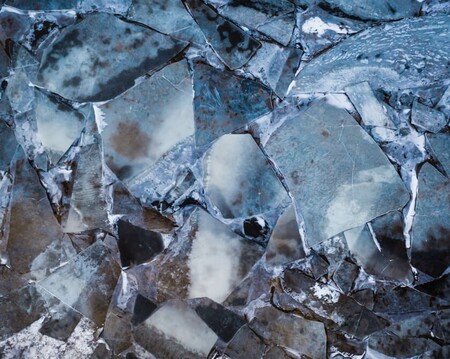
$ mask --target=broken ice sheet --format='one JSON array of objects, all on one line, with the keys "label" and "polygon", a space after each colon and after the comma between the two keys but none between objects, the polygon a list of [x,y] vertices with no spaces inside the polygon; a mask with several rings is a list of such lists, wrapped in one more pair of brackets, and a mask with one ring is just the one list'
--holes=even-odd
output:
[{"label": "broken ice sheet", "polygon": [[412,245],[411,262],[413,266],[426,273],[434,277],[440,276],[447,268],[450,263],[450,225],[449,221],[450,211],[450,180],[444,176],[436,169],[432,165],[425,163],[420,170],[419,175],[418,192],[415,216],[413,221],[412,236]]},{"label": "broken ice sheet", "polygon": [[69,148],[80,135],[83,128],[85,119],[82,113],[76,110],[69,105],[63,102],[54,95],[50,94],[45,94],[43,91],[35,90],[35,102],[34,107],[36,119],[37,131],[37,138],[43,145],[52,164],[56,164],[61,157]]},{"label": "broken ice sheet", "polygon": [[261,46],[259,42],[249,35],[243,30],[233,23],[220,16],[211,6],[207,5],[201,0],[183,0],[187,6],[195,20],[201,29],[207,41],[221,59],[229,68],[234,69],[238,68],[247,63],[257,49]]},{"label": "broken ice sheet", "polygon": [[11,203],[11,217],[9,225],[9,237],[7,243],[7,253],[11,268],[15,272],[22,274],[28,274],[29,279],[36,279],[44,273],[60,264],[57,254],[63,235],[62,231],[54,215],[45,190],[41,184],[37,174],[26,158],[23,151],[20,147],[15,156],[14,166],[15,170],[14,182]]},{"label": "broken ice sheet", "polygon": [[60,267],[49,276],[38,283],[39,287],[43,290],[53,295],[67,305],[73,308],[99,325],[103,325],[111,297],[119,276],[120,268],[106,248],[101,242],[97,242],[81,252],[65,265]]},{"label": "broken ice sheet", "polygon": [[281,171],[304,219],[307,244],[313,245],[343,231],[360,225],[391,210],[402,208],[409,198],[406,188],[394,168],[373,140],[365,133],[354,119],[344,110],[321,101],[313,104],[306,112],[289,119],[273,133],[265,146],[265,150]]},{"label": "broken ice sheet", "polygon": [[294,206],[291,204],[283,213],[279,218],[272,232],[266,251],[266,262],[271,265],[281,265],[298,259],[304,256],[305,253],[302,240],[297,222],[295,210]]},{"label": "broken ice sheet", "polygon": [[362,267],[367,273],[372,274],[380,278],[384,278],[391,279],[406,283],[411,283],[413,279],[408,257],[406,251],[406,246],[403,233],[404,228],[402,214],[396,210],[385,215],[379,217],[373,220],[364,226],[354,228],[344,232],[346,242],[351,252]]},{"label": "broken ice sheet", "polygon": [[341,293],[336,289],[331,286],[317,282],[297,270],[291,269],[284,271],[282,282],[283,289],[288,292],[290,296],[313,312],[315,317],[320,320],[327,319],[340,329],[349,334],[361,339],[369,335],[386,327],[388,322],[379,317],[349,297]]},{"label": "broken ice sheet", "polygon": [[436,133],[442,130],[446,125],[448,121],[445,117],[444,113],[424,105],[416,101],[413,104],[411,115],[411,123],[423,130],[431,132]]},{"label": "broken ice sheet", "polygon": [[146,349],[158,357],[165,358],[175,358],[180,357],[194,359],[206,358],[218,337],[195,312],[184,302],[177,300],[166,302],[166,303],[156,311],[149,318],[136,328],[134,334],[136,341]]},{"label": "broken ice sheet", "polygon": [[244,72],[249,72],[263,83],[271,88],[280,98],[284,98],[299,66],[303,52],[301,49],[293,48],[285,48],[270,42],[261,42],[262,46],[248,63],[244,67]]},{"label": "broken ice sheet", "polygon": [[148,26],[163,33],[170,35],[174,38],[199,44],[203,44],[205,41],[204,37],[198,26],[185,8],[181,0],[154,0],[151,2],[144,0],[132,0],[132,4],[127,17],[133,20]]},{"label": "broken ice sheet", "polygon": [[198,146],[206,145],[222,135],[229,133],[244,126],[258,117],[271,111],[273,107],[271,95],[271,91],[257,82],[252,80],[239,77],[228,71],[220,71],[208,65],[201,63],[196,63],[194,66],[194,91],[195,139]]},{"label": "broken ice sheet", "polygon": [[340,10],[346,14],[357,18],[372,20],[396,20],[408,17],[412,17],[418,14],[420,10],[422,1],[412,0],[370,0],[362,2],[355,0],[324,0],[328,5],[332,7]]},{"label": "broken ice sheet", "polygon": [[187,62],[182,60],[166,67],[115,99],[99,107],[102,113],[106,126],[102,133],[104,144],[106,163],[121,180],[129,180],[138,173],[151,166],[167,151],[183,139],[194,133],[194,117],[192,105],[192,84],[188,70]]},{"label": "broken ice sheet", "polygon": [[446,132],[448,133],[429,134],[428,133],[426,137],[431,147],[432,152],[435,157],[443,167],[447,175],[450,176],[450,153],[449,149],[450,143],[450,133]]},{"label": "broken ice sheet", "polygon": [[80,149],[75,158],[75,168],[73,172],[74,179],[70,202],[70,207],[67,218],[64,224],[64,233],[79,233],[95,229],[109,229],[109,222],[107,214],[106,191],[103,184],[103,170],[101,140],[96,124],[93,118],[89,118],[87,122]]},{"label": "broken ice sheet", "polygon": [[258,245],[248,241],[233,232],[225,225],[214,218],[209,214],[202,210],[197,210],[191,216],[194,222],[198,227],[193,240],[191,250],[189,254],[188,264],[190,277],[189,298],[206,297],[218,302],[222,302],[241,281],[247,274],[256,262],[263,254],[263,249]]},{"label": "broken ice sheet", "polygon": [[213,145],[205,160],[206,170],[205,189],[213,204],[218,207],[225,218],[232,218],[247,217],[278,208],[288,197],[287,192],[271,167],[267,159],[249,134],[235,134],[223,136]]},{"label": "broken ice sheet", "polygon": [[[38,85],[69,99],[82,102],[87,101],[103,101],[113,98],[134,85],[135,79],[149,72],[158,70],[181,51],[187,45],[183,43],[144,27],[122,21],[117,17],[103,13],[93,13],[86,16],[84,20],[63,30],[57,40],[48,48],[44,52],[37,79]],[[102,34],[97,36],[98,31]]]},{"label": "broken ice sheet", "polygon": [[311,57],[330,47],[346,38],[350,35],[354,34],[368,27],[368,25],[353,19],[348,19],[331,15],[318,7],[313,7],[299,14],[299,26],[301,30],[300,32],[299,39],[306,54]]},{"label": "broken ice sheet", "polygon": [[375,127],[386,127],[393,128],[394,126],[387,113],[386,109],[376,98],[368,82],[363,82],[345,87],[345,91],[361,117],[364,125]]},{"label": "broken ice sheet", "polygon": [[295,7],[290,1],[284,0],[256,0],[244,1],[234,0],[228,2],[223,6],[218,8],[219,13],[225,17],[230,19],[236,23],[246,27],[260,32],[285,46],[290,42],[295,23],[295,15],[294,13]]},{"label": "broken ice sheet", "polygon": [[294,314],[289,314],[278,310],[271,306],[256,309],[255,313],[255,317],[250,323],[250,328],[257,334],[267,342],[273,345],[277,345],[294,350],[295,352],[314,359],[326,358],[326,343],[327,343],[324,323],[308,320]]},{"label": "broken ice sheet", "polygon": [[0,119],[0,144],[1,142],[0,150],[0,171],[5,171],[9,167],[14,155],[16,151],[17,145],[18,145],[15,137],[13,129],[9,127],[3,119]]},{"label": "broken ice sheet", "polygon": [[450,51],[450,18],[445,16],[410,18],[369,29],[358,34],[337,45],[322,55],[315,58],[304,67],[296,78],[296,86],[291,93],[296,94],[316,92],[341,92],[349,85],[356,83],[367,81],[373,89],[382,89],[395,91],[399,89],[412,88],[421,86],[444,84],[450,75],[447,59]]}]

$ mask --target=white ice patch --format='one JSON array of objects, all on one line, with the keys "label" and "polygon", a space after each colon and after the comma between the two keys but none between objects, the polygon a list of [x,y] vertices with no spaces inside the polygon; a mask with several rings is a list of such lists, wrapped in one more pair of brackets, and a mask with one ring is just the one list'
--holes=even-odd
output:
[{"label": "white ice patch", "polygon": [[326,31],[332,31],[341,34],[347,34],[347,29],[343,28],[336,24],[332,24],[325,22],[319,17],[313,17],[308,19],[303,23],[302,27],[302,31],[306,33],[316,34],[320,36],[324,35]]},{"label": "white ice patch", "polygon": [[340,297],[340,293],[339,292],[328,287],[323,285],[318,284],[320,283],[315,283],[314,287],[311,288],[314,292],[314,296],[319,299],[329,304],[333,304],[337,303]]}]

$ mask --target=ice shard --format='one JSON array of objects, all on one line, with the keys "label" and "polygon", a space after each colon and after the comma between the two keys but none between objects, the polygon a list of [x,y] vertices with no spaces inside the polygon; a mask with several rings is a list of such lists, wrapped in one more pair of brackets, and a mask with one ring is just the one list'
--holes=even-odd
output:
[{"label": "ice shard", "polygon": [[[134,81],[139,77],[161,68],[185,47],[185,43],[173,40],[166,36],[144,27],[122,21],[115,16],[102,13],[92,13],[79,23],[65,28],[58,39],[48,48],[44,52],[37,79],[38,85],[69,99],[81,102],[92,101],[96,102],[108,100],[118,95],[134,85]],[[97,31],[101,32],[102,36],[97,36]]]},{"label": "ice shard", "polygon": [[270,42],[262,42],[262,46],[251,60],[245,65],[244,70],[249,72],[263,83],[274,91],[279,98],[284,98],[289,88],[289,86],[295,78],[295,74],[299,66],[303,53],[302,49],[292,48],[285,48]]},{"label": "ice shard", "polygon": [[332,7],[340,10],[346,14],[351,16],[369,20],[396,20],[417,15],[421,8],[421,2],[414,0],[370,0],[363,3],[353,0],[324,0],[328,5]]},{"label": "ice shard", "polygon": [[[70,106],[59,100],[53,95],[44,93],[40,91],[35,91],[35,102],[34,109],[36,118],[37,132],[37,138],[43,145],[52,164],[56,164],[61,157],[69,148],[80,135],[84,126],[85,118],[83,114]],[[54,133],[58,133],[57,137]]]},{"label": "ice shard", "polygon": [[395,90],[429,85],[444,84],[450,75],[446,60],[450,51],[450,42],[448,34],[450,30],[450,21],[448,16],[410,18],[366,30],[339,44],[322,55],[314,59],[304,67],[296,78],[296,88],[291,92],[295,94],[317,92],[341,92],[349,85],[366,81],[375,89]]},{"label": "ice shard", "polygon": [[189,298],[206,297],[218,302],[222,302],[241,281],[247,274],[255,263],[261,256],[263,252],[261,247],[242,238],[203,210],[197,210],[193,215],[198,227],[197,231],[194,238],[189,256],[188,263],[190,279],[189,294]]},{"label": "ice shard", "polygon": [[217,339],[217,336],[186,303],[179,301],[170,301],[156,311],[145,321],[135,329],[134,335],[138,343],[151,352],[159,357],[174,358],[179,357],[197,359],[206,358]]},{"label": "ice shard", "polygon": [[436,133],[442,130],[446,126],[448,121],[445,117],[444,113],[424,105],[419,102],[415,101],[412,108],[411,117],[411,123],[421,129],[432,133]]},{"label": "ice shard", "polygon": [[255,81],[239,77],[227,71],[220,71],[208,65],[201,63],[194,64],[194,100],[195,134],[196,142],[198,146],[206,145],[223,135],[243,127],[257,118],[271,111],[273,107],[270,90]]},{"label": "ice shard", "polygon": [[290,1],[284,0],[260,0],[238,1],[230,1],[225,5],[218,8],[220,14],[243,26],[260,32],[285,46],[288,45],[291,39],[295,23],[294,5]]},{"label": "ice shard", "polygon": [[103,325],[111,297],[119,276],[120,268],[106,248],[102,243],[95,243],[79,254],[65,265],[60,267],[49,276],[38,283],[44,292],[50,293],[67,305],[70,306],[100,326]]},{"label": "ice shard", "polygon": [[413,222],[412,235],[412,246],[411,261],[412,265],[424,272],[434,277],[439,277],[447,268],[450,263],[450,225],[448,220],[450,213],[450,181],[429,164],[425,162],[419,173],[419,178],[416,211]]},{"label": "ice shard", "polygon": [[129,180],[140,172],[150,167],[165,153],[179,142],[194,133],[194,117],[192,105],[192,82],[188,70],[187,62],[183,60],[167,66],[117,98],[99,107],[106,124],[102,136],[104,141],[105,159],[107,164],[121,180]]},{"label": "ice shard", "polygon": [[[264,148],[267,153],[281,171],[304,219],[307,244],[312,245],[348,229],[359,226],[372,219],[392,210],[402,208],[406,203],[409,196],[403,183],[393,167],[377,145],[345,110],[337,108],[322,101],[314,104],[306,111],[297,117],[290,118],[274,132]],[[290,152],[284,151],[289,146]]]},{"label": "ice shard", "polygon": [[203,44],[205,41],[204,37],[199,27],[187,11],[181,0],[159,0],[150,2],[143,0],[132,0],[132,4],[128,14],[128,18],[148,26],[165,34],[171,35],[174,38],[199,44]]},{"label": "ice shard", "polygon": [[[54,215],[44,187],[40,183],[38,175],[29,163],[22,149],[20,147],[16,154],[14,163],[15,173],[11,204],[11,216],[9,224],[9,237],[7,243],[7,252],[12,270],[31,279],[36,279],[49,270],[60,265],[59,259],[55,255],[60,245],[63,234],[61,228]],[[48,253],[49,258],[45,258]]]},{"label": "ice shard", "polygon": [[229,68],[234,69],[239,68],[248,62],[258,48],[261,46],[260,43],[239,27],[232,22],[222,17],[210,6],[206,4],[201,0],[184,0],[184,1],[203,33],[207,41],[221,59]]},{"label": "ice shard", "polygon": [[450,133],[439,133],[437,134],[429,134],[426,136],[429,143],[433,152],[433,154],[442,166],[448,176],[450,176],[450,153],[449,149],[450,143]]},{"label": "ice shard", "polygon": [[272,232],[269,243],[266,250],[266,260],[268,264],[275,265],[281,265],[302,258],[305,254],[303,244],[298,225],[294,206],[291,204],[283,213],[278,220]]},{"label": "ice shard", "polygon": [[8,126],[6,122],[0,119],[0,143],[2,144],[0,147],[0,171],[5,171],[9,167],[15,153],[18,145],[13,129]]},{"label": "ice shard", "polygon": [[218,207],[225,218],[247,217],[263,213],[277,208],[288,198],[287,193],[263,153],[258,147],[251,136],[247,134],[240,135],[226,135],[220,138],[212,147],[206,158],[206,168],[205,189],[213,204]]}]

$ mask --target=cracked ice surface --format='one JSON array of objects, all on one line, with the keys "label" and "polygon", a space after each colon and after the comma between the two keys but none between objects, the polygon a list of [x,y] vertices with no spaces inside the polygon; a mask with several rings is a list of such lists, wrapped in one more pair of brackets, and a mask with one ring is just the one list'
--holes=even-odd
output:
[{"label": "cracked ice surface", "polygon": [[449,133],[450,107],[450,8],[448,0],[218,0],[4,0],[0,2],[0,357],[11,359],[156,359],[443,358],[450,357]]}]

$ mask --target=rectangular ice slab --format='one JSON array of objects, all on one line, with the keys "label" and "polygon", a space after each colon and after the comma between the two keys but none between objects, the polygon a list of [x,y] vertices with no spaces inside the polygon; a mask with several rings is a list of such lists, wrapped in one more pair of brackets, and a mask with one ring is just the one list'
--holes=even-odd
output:
[{"label": "rectangular ice slab", "polygon": [[345,110],[332,106],[322,101],[316,103],[299,117],[290,118],[273,133],[264,149],[281,171],[296,202],[304,218],[307,244],[312,245],[350,228],[362,225],[372,219],[392,210],[401,208],[407,201],[409,196],[403,183],[393,167],[377,145],[361,128],[358,124]]}]

